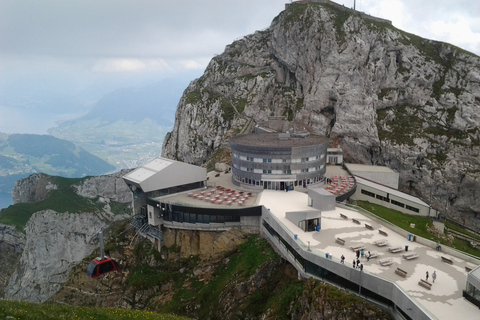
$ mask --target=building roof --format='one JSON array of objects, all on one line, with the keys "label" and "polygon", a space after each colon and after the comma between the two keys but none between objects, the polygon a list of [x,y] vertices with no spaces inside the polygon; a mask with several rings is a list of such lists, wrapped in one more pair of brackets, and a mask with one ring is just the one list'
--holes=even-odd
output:
[{"label": "building roof", "polygon": [[[333,210],[318,212],[318,218],[321,218],[321,232],[306,232],[293,222],[287,218],[287,213],[300,211],[313,212],[312,207],[308,206],[308,194],[296,191],[286,193],[272,190],[264,190],[259,195],[258,204],[266,207],[276,217],[291,236],[298,235],[296,241],[299,247],[308,248],[310,253],[323,258],[327,252],[334,256],[332,260],[338,262],[340,267],[340,258],[342,254],[347,258],[341,267],[352,266],[351,262],[355,257],[355,253],[349,246],[354,245],[366,245],[366,251],[378,252],[378,257],[368,261],[364,258],[360,258],[364,267],[363,272],[372,274],[396,284],[431,313],[438,319],[478,319],[480,313],[478,307],[463,298],[462,291],[465,287],[468,272],[463,267],[467,262],[459,256],[453,256],[441,251],[436,251],[434,246],[427,246],[417,242],[408,241],[405,235],[400,234],[389,225],[379,219],[375,219],[358,211],[351,210],[344,207],[337,207]],[[388,250],[388,246],[382,247],[376,246],[374,241],[388,239],[390,246],[409,246],[409,252],[415,252],[419,254],[418,259],[409,260],[402,258],[402,254],[392,253]],[[419,279],[424,278],[427,270],[431,273],[436,270],[437,278],[430,291],[418,285]],[[385,258],[394,260],[392,266],[382,266],[377,261]],[[398,267],[408,272],[405,278],[399,276],[393,271]],[[446,256],[453,260],[453,264],[441,262],[441,256]],[[339,237],[346,240],[347,244],[341,245],[334,240]],[[388,232],[387,238],[379,233],[378,228]],[[374,228],[372,230],[366,229],[365,222]],[[352,223],[352,219],[357,219],[361,224]],[[343,219],[340,214],[346,215],[350,219]],[[480,272],[480,267],[473,272]],[[478,266],[478,259],[476,263],[472,267]]]},{"label": "building roof", "polygon": [[380,184],[374,182],[357,176],[355,176],[356,181],[358,185],[363,185],[377,189],[398,197],[417,204],[428,207],[429,205],[420,199],[418,198],[402,192],[396,189]]},{"label": "building roof", "polygon": [[299,137],[291,137],[287,139],[279,139],[279,133],[257,133],[253,134],[239,135],[231,138],[230,141],[233,145],[234,144],[253,147],[276,148],[286,148],[299,147],[323,144],[323,143],[327,143],[330,141],[324,136],[310,134],[309,136],[301,138]]},{"label": "building roof", "polygon": [[477,266],[473,271],[468,274],[467,280],[474,286],[478,289],[480,290],[480,266]]},{"label": "building roof", "polygon": [[395,171],[385,166],[377,166],[358,164],[354,164],[346,163],[345,165],[349,170],[355,174],[361,175],[361,172],[382,173],[394,173]]},{"label": "building roof", "polygon": [[140,188],[145,192],[149,192],[175,186],[187,184],[206,180],[206,169],[201,167],[165,158],[159,157],[136,169],[123,177],[127,184],[133,185]]}]

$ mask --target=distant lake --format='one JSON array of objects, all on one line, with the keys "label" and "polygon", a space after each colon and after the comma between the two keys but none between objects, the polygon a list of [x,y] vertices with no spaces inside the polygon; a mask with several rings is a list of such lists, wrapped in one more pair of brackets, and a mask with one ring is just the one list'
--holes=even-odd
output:
[{"label": "distant lake", "polygon": [[0,209],[8,207],[9,205],[13,205],[12,195],[13,194],[9,193],[0,192]]}]

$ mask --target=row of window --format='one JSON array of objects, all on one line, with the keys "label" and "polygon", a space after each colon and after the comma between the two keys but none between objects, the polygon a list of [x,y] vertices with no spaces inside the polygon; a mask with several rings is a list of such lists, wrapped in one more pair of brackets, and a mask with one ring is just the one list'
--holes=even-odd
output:
[{"label": "row of window", "polygon": [[307,162],[322,159],[326,156],[323,154],[310,157],[296,158],[293,159],[289,158],[257,158],[249,156],[245,156],[237,154],[238,153],[233,153],[233,157],[243,160],[252,161],[250,162],[269,163],[292,163]]},{"label": "row of window", "polygon": [[477,301],[470,301],[473,302],[478,306],[480,307],[480,289],[477,288],[469,282],[467,282],[466,289],[466,294],[467,292],[470,296],[472,298]]},{"label": "row of window", "polygon": [[185,223],[206,223],[204,224],[213,223],[236,222],[240,222],[240,216],[218,215],[199,214],[176,211],[167,211],[163,216],[164,220]]},{"label": "row of window", "polygon": [[302,180],[292,181],[268,181],[250,179],[234,174],[233,177],[236,181],[246,184],[261,187],[265,189],[274,190],[283,190],[290,185],[292,191],[294,187],[300,186],[301,187],[305,187],[308,185],[317,183],[325,180],[325,176],[318,176]]},{"label": "row of window", "polygon": [[387,197],[382,196],[366,190],[362,189],[361,188],[361,193],[366,195],[380,200],[386,202],[392,203],[392,204],[406,209],[417,213],[420,211],[419,208],[413,207],[409,205],[407,205],[401,202],[397,201],[393,199],[390,199]]},{"label": "row of window", "polygon": [[233,166],[235,168],[245,172],[259,173],[268,174],[295,174],[313,172],[319,171],[325,167],[325,165],[318,166],[310,168],[308,168],[293,170],[287,169],[289,170],[282,170],[262,169],[258,169],[246,167],[241,167],[234,163]]}]

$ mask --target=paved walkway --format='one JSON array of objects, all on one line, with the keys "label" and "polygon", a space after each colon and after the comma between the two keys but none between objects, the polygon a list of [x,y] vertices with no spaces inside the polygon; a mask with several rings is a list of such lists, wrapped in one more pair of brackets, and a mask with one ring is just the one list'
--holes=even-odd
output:
[{"label": "paved walkway", "polygon": [[[462,292],[465,288],[467,275],[465,265],[472,266],[461,259],[448,255],[407,239],[358,212],[337,208],[331,211],[325,211],[321,213],[321,232],[305,232],[284,217],[286,212],[306,210],[313,210],[308,205],[308,194],[294,191],[288,193],[279,191],[264,190],[259,196],[259,203],[267,208],[292,232],[298,235],[298,239],[306,245],[310,242],[310,247],[320,255],[331,254],[337,262],[342,254],[346,257],[345,263],[351,266],[356,253],[349,248],[353,246],[362,245],[366,247],[365,252],[369,251],[378,253],[378,257],[369,260],[365,258],[361,259],[365,272],[370,272],[396,283],[413,297],[439,319],[480,319],[480,309],[469,302],[462,297]],[[430,276],[428,280],[432,285],[432,289],[428,290],[418,285],[418,281],[425,278],[427,270]],[[394,263],[385,267],[379,264],[379,259],[391,259]],[[419,255],[417,259],[407,260],[402,256],[408,253],[415,253]],[[388,240],[388,246],[378,247],[373,243],[378,240]],[[394,272],[398,267],[407,272],[406,278],[401,277]],[[445,256],[453,260],[453,265],[442,262],[440,256]],[[391,253],[388,248],[400,246],[402,250],[397,253]],[[344,246],[340,245],[334,241],[338,237],[346,241]],[[433,284],[431,276],[435,270],[438,279]],[[385,230],[389,236],[381,235],[377,229]],[[365,223],[372,226],[373,230],[366,229]],[[348,219],[341,218],[340,213],[346,215]],[[358,220],[360,224],[353,223],[352,218]],[[404,250],[408,244],[408,252]]]},{"label": "paved walkway", "polygon": [[[308,206],[308,195],[304,192],[293,191],[255,190],[235,186],[231,180],[231,173],[221,173],[217,178],[215,171],[208,173],[210,188],[214,189],[218,185],[238,191],[252,192],[253,196],[246,202],[244,206],[262,205],[269,209],[291,232],[298,235],[298,239],[307,245],[309,241],[312,251],[324,257],[327,252],[334,256],[333,260],[339,261],[342,254],[346,257],[345,263],[351,266],[356,253],[350,249],[351,246],[362,245],[366,247],[365,252],[376,252],[379,256],[369,261],[365,258],[361,259],[365,272],[370,272],[396,283],[413,297],[439,319],[448,319],[475,320],[480,319],[480,309],[464,299],[461,291],[465,289],[467,273],[464,266],[475,267],[458,258],[447,255],[415,242],[410,242],[406,238],[383,226],[358,212],[339,208],[321,213],[322,223],[321,232],[305,232],[284,217],[286,212],[306,210],[311,211],[312,207]],[[161,197],[165,200],[169,198],[176,203],[197,206],[235,208],[238,204],[231,205],[213,204],[190,197],[185,193],[172,196]],[[338,166],[327,166],[326,178],[335,175],[348,175]],[[430,276],[428,280],[432,285],[432,289],[428,290],[418,285],[418,281],[425,278],[426,270]],[[420,257],[409,261],[403,258],[404,254],[414,252]],[[382,266],[378,263],[380,259],[390,259],[394,262],[388,266]],[[388,240],[388,246],[378,247],[373,243],[378,240]],[[407,272],[407,276],[403,278],[394,272],[398,267]],[[447,256],[453,261],[452,265],[442,262],[440,256]],[[401,246],[403,251],[392,253],[387,248]],[[345,240],[345,245],[340,245],[334,241],[337,237]],[[433,284],[431,276],[435,270],[438,279]],[[386,231],[389,236],[384,236],[379,233],[378,229]],[[371,225],[373,230],[366,229],[365,223]],[[346,215],[348,219],[341,218],[340,213]],[[352,218],[358,220],[360,224],[353,223]],[[408,253],[403,249],[408,245]]]}]

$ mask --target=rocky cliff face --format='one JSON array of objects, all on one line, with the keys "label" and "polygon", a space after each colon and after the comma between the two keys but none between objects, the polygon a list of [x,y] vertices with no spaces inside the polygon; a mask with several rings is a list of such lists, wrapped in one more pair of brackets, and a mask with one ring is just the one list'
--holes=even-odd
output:
[{"label": "rocky cliff face", "polygon": [[230,136],[251,131],[252,125],[283,116],[291,127],[304,127],[315,133],[327,135],[333,147],[340,147],[344,150],[346,162],[385,165],[400,172],[400,189],[429,201],[431,195],[433,206],[450,215],[472,220],[480,211],[480,204],[476,190],[480,190],[480,130],[480,57],[448,44],[421,38],[397,29],[387,23],[362,17],[351,10],[312,1],[293,4],[274,19],[270,27],[228,45],[224,53],[213,58],[202,77],[192,82],[179,102],[174,129],[165,138],[162,156],[197,164],[203,163],[216,150],[224,146]]},{"label": "rocky cliff face", "polygon": [[12,273],[13,273],[17,266],[25,245],[25,235],[18,231],[12,226],[0,224],[0,297],[3,297],[5,288]]},{"label": "rocky cliff face", "polygon": [[26,178],[22,179],[16,181],[12,192],[12,196],[14,204],[19,203],[32,203],[40,201],[46,198],[49,191],[58,187],[51,183],[49,175],[41,173],[37,174],[33,174]]},{"label": "rocky cliff face", "polygon": [[[80,264],[75,267],[60,291],[49,299],[48,303],[84,306],[133,308],[150,310],[155,312],[180,314],[195,319],[380,319],[390,319],[388,315],[359,298],[349,295],[344,291],[311,279],[307,281],[299,279],[297,271],[293,266],[274,253],[266,240],[237,231],[220,233],[199,232],[186,230],[169,233],[169,244],[159,253],[151,242],[137,236],[135,230],[125,230],[119,227],[120,234],[114,235],[116,246],[109,246],[120,265],[120,270],[95,279],[88,278],[84,271],[87,263]],[[202,239],[192,250],[186,247],[196,238]],[[207,248],[209,241],[211,249]]]},{"label": "rocky cliff face", "polygon": [[[97,176],[80,180],[80,182],[70,181],[79,196],[91,199],[102,204],[103,210],[85,213],[61,213],[50,210],[45,210],[33,213],[24,230],[24,234],[8,226],[0,226],[0,264],[3,268],[0,272],[0,293],[9,299],[33,302],[43,302],[57,292],[68,276],[72,268],[81,261],[94,250],[98,250],[98,241],[91,241],[99,230],[107,227],[115,221],[130,218],[127,214],[114,214],[110,205],[110,200],[122,203],[130,203],[133,196],[121,177],[127,172],[122,171],[111,175]],[[71,185],[62,180],[43,174],[35,174],[17,182],[13,191],[15,203],[29,203],[41,201],[47,198],[50,191],[62,188],[70,188]],[[63,182],[58,185],[59,180]]]},{"label": "rocky cliff face", "polygon": [[[110,200],[125,203],[132,201],[132,193],[122,178],[126,174],[132,170],[122,170],[122,171],[107,175],[94,176],[81,180],[82,181],[74,186],[77,194],[83,197],[91,199],[98,197],[108,198]],[[40,201],[45,199],[50,190],[54,190],[59,187],[51,180],[51,176],[41,173],[39,174],[33,174],[27,178],[18,180],[15,184],[13,191],[13,199],[14,203],[31,203]]]},{"label": "rocky cliff face", "polygon": [[119,172],[108,175],[96,176],[85,179],[81,184],[75,186],[77,191],[77,194],[86,198],[92,199],[98,197],[102,197],[111,200],[123,203],[127,203],[132,201],[132,193],[122,178],[125,175],[132,170],[122,170]]},{"label": "rocky cliff face", "polygon": [[32,302],[43,302],[56,293],[67,278],[71,269],[86,256],[91,253],[94,248],[98,248],[98,244],[91,240],[101,228],[107,227],[108,223],[114,220],[114,216],[103,214],[80,213],[78,214],[58,213],[50,210],[34,213],[28,222],[25,231],[26,243],[17,269],[13,272],[5,292],[5,297],[12,300],[22,300]]}]

